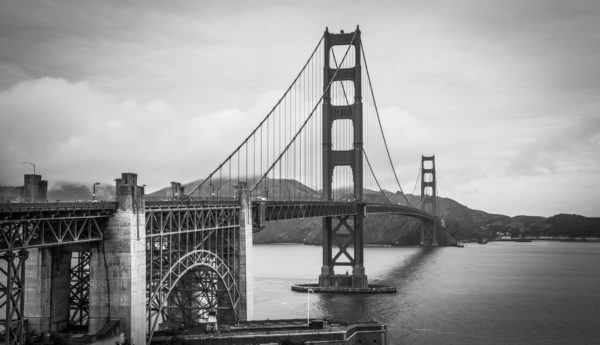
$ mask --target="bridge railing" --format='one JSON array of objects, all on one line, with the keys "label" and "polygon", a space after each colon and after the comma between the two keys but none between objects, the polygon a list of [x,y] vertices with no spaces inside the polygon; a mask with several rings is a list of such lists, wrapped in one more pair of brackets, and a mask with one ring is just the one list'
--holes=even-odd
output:
[{"label": "bridge railing", "polygon": [[8,202],[0,203],[0,210],[4,211],[5,210],[51,210],[74,209],[113,209],[117,206],[115,202],[99,201],[72,201],[66,202],[59,201],[55,202]]},{"label": "bridge railing", "polygon": [[409,216],[417,218],[423,220],[428,221],[432,221],[436,218],[429,213],[420,209],[402,205],[386,204],[366,204],[366,214],[392,214]]},{"label": "bridge railing", "polygon": [[217,208],[223,206],[238,205],[240,202],[234,199],[230,200],[201,200],[196,199],[192,200],[149,200],[145,201],[145,209],[157,209],[180,208],[189,208],[210,207]]},{"label": "bridge railing", "polygon": [[340,216],[354,215],[361,211],[361,205],[364,206],[364,210],[365,214],[393,214],[414,217],[426,221],[433,221],[435,217],[425,211],[415,208],[401,205],[370,203],[344,202],[320,201],[261,201],[257,200],[252,202],[253,227],[255,232],[264,228],[266,222],[304,218]]}]

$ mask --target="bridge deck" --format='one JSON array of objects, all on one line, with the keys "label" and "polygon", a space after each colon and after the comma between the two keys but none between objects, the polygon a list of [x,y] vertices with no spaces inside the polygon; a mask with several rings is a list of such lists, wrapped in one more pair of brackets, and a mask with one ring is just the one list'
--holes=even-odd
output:
[{"label": "bridge deck", "polygon": [[[15,250],[32,247],[59,245],[71,243],[97,241],[102,239],[103,224],[116,210],[116,202],[48,202],[44,203],[0,203],[0,251]],[[150,236],[172,232],[203,230],[214,230],[238,225],[237,214],[240,207],[239,202],[232,200],[228,201],[208,200],[183,200],[179,201],[145,201],[146,219],[146,233]],[[317,217],[352,216],[364,208],[365,214],[393,214],[412,217],[425,221],[433,221],[434,217],[425,211],[400,205],[347,202],[307,201],[298,200],[283,201],[252,201],[254,227],[258,231],[266,222]]]},{"label": "bridge deck", "polygon": [[0,251],[15,250],[36,247],[60,245],[75,243],[98,241],[102,239],[104,224],[116,209],[116,203],[112,202],[49,202],[45,203],[0,203]]}]

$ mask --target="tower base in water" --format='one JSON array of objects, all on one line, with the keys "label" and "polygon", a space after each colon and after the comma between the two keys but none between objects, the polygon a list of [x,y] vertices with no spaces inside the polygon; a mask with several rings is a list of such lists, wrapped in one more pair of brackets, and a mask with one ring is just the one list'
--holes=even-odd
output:
[{"label": "tower base in water", "polygon": [[341,286],[333,286],[323,287],[318,284],[296,284],[291,287],[292,291],[301,292],[307,292],[310,290],[316,293],[337,293],[360,294],[367,294],[390,293],[396,293],[396,287],[373,284],[369,284],[368,287],[361,288],[357,288]]}]

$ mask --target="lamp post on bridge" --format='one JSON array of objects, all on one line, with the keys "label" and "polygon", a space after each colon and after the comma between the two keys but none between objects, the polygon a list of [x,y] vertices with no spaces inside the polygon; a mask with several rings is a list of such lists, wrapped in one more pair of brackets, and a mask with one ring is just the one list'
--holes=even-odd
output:
[{"label": "lamp post on bridge", "polygon": [[22,162],[22,164],[28,164],[32,166],[33,168],[33,173],[35,176],[36,172],[36,167],[35,163],[27,162]]},{"label": "lamp post on bridge", "polygon": [[215,196],[215,192],[214,185],[211,183],[213,182],[209,183],[210,186],[212,190],[211,195],[212,195],[212,199],[214,202]]},{"label": "lamp post on bridge", "polygon": [[95,182],[92,187],[92,201],[94,201],[96,197],[96,186],[101,184],[99,182]]},{"label": "lamp post on bridge", "polygon": [[314,290],[310,288],[307,291],[307,327],[310,327],[310,293],[313,293],[314,295]]}]

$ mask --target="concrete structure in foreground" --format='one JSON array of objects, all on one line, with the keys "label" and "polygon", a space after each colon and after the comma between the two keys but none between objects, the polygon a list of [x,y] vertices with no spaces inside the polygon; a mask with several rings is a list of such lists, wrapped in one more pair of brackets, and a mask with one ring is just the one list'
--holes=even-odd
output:
[{"label": "concrete structure in foreground", "polygon": [[102,330],[107,321],[112,319],[120,321],[120,329],[131,338],[134,344],[143,344],[146,340],[146,265],[144,199],[144,187],[137,186],[137,174],[123,173],[121,178],[116,180],[116,194],[117,208],[104,230],[104,240],[91,248],[90,273],[89,326],[89,333],[94,334]]},{"label": "concrete structure in foreground", "polygon": [[314,319],[308,325],[306,319],[293,319],[289,320],[268,320],[243,322],[236,326],[220,327],[220,331],[215,333],[208,333],[200,328],[178,331],[178,333],[165,331],[156,332],[151,344],[168,344],[178,340],[184,341],[188,344],[237,345],[282,344],[303,344],[308,345],[315,344],[348,345],[371,344],[376,345],[387,344],[387,325],[376,322],[369,322],[353,324]]},{"label": "concrete structure in foreground", "polygon": [[87,335],[89,339],[102,339],[121,333],[135,344],[144,344],[163,323],[177,323],[191,326],[200,324],[210,310],[218,310],[217,317],[220,324],[235,324],[252,318],[252,239],[253,225],[252,206],[244,182],[239,183],[236,201],[208,203],[204,201],[184,200],[184,190],[178,182],[172,183],[175,191],[171,200],[145,201],[143,186],[138,186],[136,173],[124,173],[116,181],[116,202],[47,202],[47,183],[38,175],[26,175],[20,200],[0,204],[0,313],[0,339],[4,331],[6,344],[23,344],[27,333],[58,332],[75,332]]},{"label": "concrete structure in foreground", "polygon": [[[27,321],[26,327],[19,326],[13,335],[16,342],[20,342],[25,332],[63,331],[70,328],[87,329],[90,334],[103,333],[107,324],[111,324],[129,337],[138,345],[146,342],[146,254],[145,241],[144,188],[137,186],[137,175],[132,173],[123,173],[121,178],[116,180],[117,201],[109,217],[102,217],[108,221],[93,223],[76,214],[67,214],[64,222],[49,222],[36,230],[32,239],[46,242],[54,235],[57,242],[37,247],[31,242],[32,247],[25,250],[24,286],[23,303],[24,317]],[[21,202],[47,203],[47,182],[42,180],[40,175],[26,175]],[[94,223],[100,227],[102,242],[83,238],[81,234],[90,231]],[[80,239],[68,242],[71,235]],[[92,213],[83,217],[95,217]]]}]

